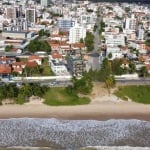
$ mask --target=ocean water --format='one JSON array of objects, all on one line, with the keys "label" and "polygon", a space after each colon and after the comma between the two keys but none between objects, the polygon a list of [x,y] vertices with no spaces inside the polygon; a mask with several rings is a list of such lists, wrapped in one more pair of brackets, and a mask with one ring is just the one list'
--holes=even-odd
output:
[{"label": "ocean water", "polygon": [[[106,150],[106,148],[112,150],[118,150],[117,148],[125,148],[119,150],[131,150],[126,146],[135,147],[145,147],[144,150],[150,150],[150,122],[146,121],[134,120],[110,120],[106,121],[86,120],[70,120],[72,121],[67,120],[47,119],[22,118],[21,118],[19,119],[0,119],[0,146],[2,149],[10,147],[20,147],[24,148],[29,149],[28,147],[48,147],[54,150],[76,150],[80,149],[95,150]],[[89,146],[105,146],[103,147],[87,147]],[[112,149],[114,145],[116,149]],[[104,147],[108,145],[110,147]],[[141,148],[137,150],[142,150]]]}]

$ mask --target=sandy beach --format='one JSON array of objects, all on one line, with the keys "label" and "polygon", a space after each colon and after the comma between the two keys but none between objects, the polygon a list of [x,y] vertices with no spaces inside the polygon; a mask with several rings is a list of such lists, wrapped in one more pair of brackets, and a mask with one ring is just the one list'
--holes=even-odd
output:
[{"label": "sandy beach", "polygon": [[86,105],[74,106],[56,106],[58,107],[44,105],[40,102],[34,101],[36,102],[32,102],[22,105],[6,105],[0,106],[0,117],[1,119],[8,118],[18,118],[22,117],[41,118],[48,118],[69,119],[81,119],[85,120],[90,119],[98,120],[117,119],[135,119],[146,120],[150,121],[150,105],[140,104],[134,102],[128,101],[124,101],[118,98],[112,94],[110,95],[108,94],[107,89],[100,85],[101,86],[98,85],[94,86],[93,91],[90,96],[92,100],[90,104]]}]

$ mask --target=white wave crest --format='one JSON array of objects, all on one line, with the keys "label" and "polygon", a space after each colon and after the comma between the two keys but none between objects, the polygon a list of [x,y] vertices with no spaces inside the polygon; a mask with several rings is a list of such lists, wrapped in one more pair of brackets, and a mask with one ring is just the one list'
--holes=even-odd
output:
[{"label": "white wave crest", "polygon": [[29,146],[39,146],[52,147],[58,149],[76,149],[87,146],[94,146],[98,145],[105,146],[127,146],[125,145],[134,146],[141,146],[141,147],[145,146],[150,147],[150,122],[137,120],[113,120],[103,121],[87,120],[83,121],[77,120],[70,121],[66,120],[48,119],[39,119],[24,118],[20,119],[0,119],[0,146]]}]

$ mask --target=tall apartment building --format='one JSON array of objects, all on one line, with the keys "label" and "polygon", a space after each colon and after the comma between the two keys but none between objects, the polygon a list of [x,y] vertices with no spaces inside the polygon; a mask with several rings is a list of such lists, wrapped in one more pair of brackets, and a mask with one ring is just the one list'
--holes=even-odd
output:
[{"label": "tall apartment building", "polygon": [[84,27],[80,26],[77,24],[75,24],[75,26],[71,28],[70,27],[69,34],[69,43],[76,43],[80,41],[80,39],[84,39],[86,36],[86,29]]},{"label": "tall apartment building", "polygon": [[145,32],[143,27],[141,26],[139,26],[137,32],[137,39],[140,40],[144,40],[144,36]]},{"label": "tall apartment building", "polygon": [[26,8],[25,13],[25,18],[27,22],[31,23],[35,23],[36,21],[36,10],[33,8]]},{"label": "tall apartment building", "polygon": [[58,28],[59,26],[60,31],[69,31],[72,26],[73,28],[74,22],[71,18],[58,18],[57,22]]},{"label": "tall apartment building", "polygon": [[137,27],[137,20],[134,16],[134,14],[132,14],[131,18],[126,18],[125,23],[125,29],[128,30],[134,30],[135,31]]},{"label": "tall apartment building", "polygon": [[22,9],[21,5],[14,5],[16,6],[11,7],[13,6],[10,6],[6,8],[5,9],[5,15],[6,19],[15,19],[21,17],[22,13]]},{"label": "tall apartment building", "polygon": [[68,68],[70,72],[73,76],[82,76],[83,72],[85,72],[86,66],[85,68],[85,63],[82,59],[81,57],[75,56],[69,56],[67,60]]},{"label": "tall apartment building", "polygon": [[41,6],[47,7],[48,5],[48,0],[41,0]]},{"label": "tall apartment building", "polygon": [[5,9],[6,19],[15,19],[17,15],[16,12],[16,8],[14,7],[9,7]]}]

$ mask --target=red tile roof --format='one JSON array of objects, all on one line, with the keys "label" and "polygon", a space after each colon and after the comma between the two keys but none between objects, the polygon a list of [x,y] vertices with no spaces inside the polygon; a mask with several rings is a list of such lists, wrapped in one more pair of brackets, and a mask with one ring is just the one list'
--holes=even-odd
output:
[{"label": "red tile roof", "polygon": [[1,64],[0,65],[0,74],[10,74],[11,72],[11,67],[9,65]]},{"label": "red tile roof", "polygon": [[34,61],[32,62],[26,62],[26,66],[30,68],[34,68],[34,67],[38,66],[36,62]]},{"label": "red tile roof", "polygon": [[150,46],[146,46],[145,49],[149,51],[150,51]]},{"label": "red tile roof", "polygon": [[15,68],[14,67],[13,72],[22,72],[23,71],[22,68]]},{"label": "red tile roof", "polygon": [[75,43],[71,45],[73,46],[71,47],[80,48],[85,48],[85,44],[83,43]]},{"label": "red tile roof", "polygon": [[26,65],[26,63],[24,62],[15,62],[11,64],[17,66]]}]

